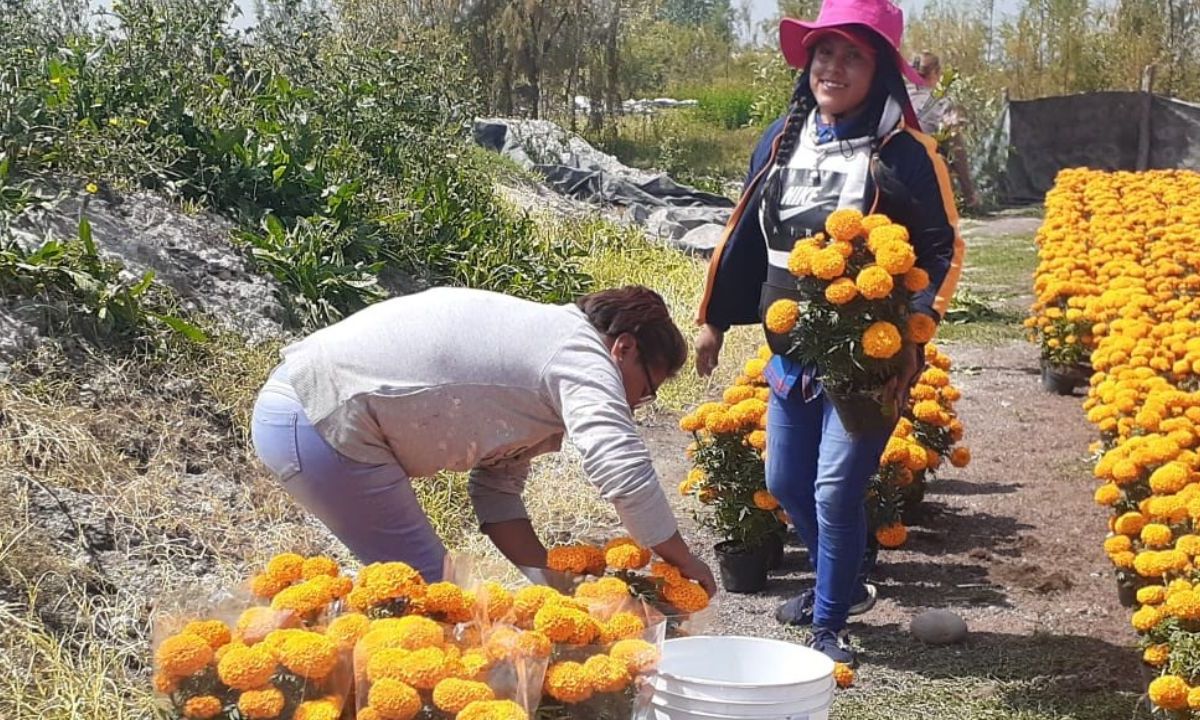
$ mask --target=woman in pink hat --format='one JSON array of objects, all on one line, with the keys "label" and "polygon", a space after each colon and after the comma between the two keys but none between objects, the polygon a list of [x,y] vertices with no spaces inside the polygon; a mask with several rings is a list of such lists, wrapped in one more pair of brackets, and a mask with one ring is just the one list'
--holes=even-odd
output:
[{"label": "woman in pink hat", "polygon": [[[768,128],[752,155],[749,179],[712,260],[698,319],[702,328],[696,340],[697,368],[705,376],[716,366],[724,332],[733,324],[759,324],[763,310],[778,298],[797,297],[786,259],[797,240],[821,232],[829,212],[844,207],[885,214],[908,228],[919,266],[932,278],[929,289],[914,299],[913,309],[940,321],[958,281],[963,251],[948,174],[932,139],[920,133],[904,81],[924,82],[899,53],[903,12],[886,0],[826,0],[815,23],[785,19],[780,26],[780,46],[787,61],[800,71],[788,113]],[[767,341],[775,353],[765,372],[773,389],[768,413],[766,483],[788,513],[807,547],[816,577],[815,587],[779,607],[775,617],[786,624],[812,624],[811,645],[836,661],[853,664],[855,658],[845,629],[848,616],[871,608],[875,594],[862,575],[867,544],[866,490],[891,431],[848,434],[822,390],[818,368],[789,360],[786,338],[767,332]],[[890,387],[902,397],[924,367],[924,348],[912,344],[903,349],[905,365]]]}]

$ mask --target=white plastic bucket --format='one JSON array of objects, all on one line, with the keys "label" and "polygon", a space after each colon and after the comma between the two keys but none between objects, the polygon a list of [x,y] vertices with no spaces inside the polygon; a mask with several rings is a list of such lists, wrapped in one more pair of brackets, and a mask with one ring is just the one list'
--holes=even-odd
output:
[{"label": "white plastic bucket", "polygon": [[649,716],[655,720],[727,720],[746,719],[827,720],[833,697],[833,662],[820,652],[788,642],[748,637],[701,637],[676,638],[665,643],[658,673],[651,681],[655,691]]}]

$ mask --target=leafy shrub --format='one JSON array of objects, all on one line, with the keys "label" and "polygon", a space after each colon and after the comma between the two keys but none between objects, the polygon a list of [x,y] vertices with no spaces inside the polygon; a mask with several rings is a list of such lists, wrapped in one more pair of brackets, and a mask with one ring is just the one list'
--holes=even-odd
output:
[{"label": "leafy shrub", "polygon": [[386,265],[431,283],[464,283],[543,300],[560,300],[587,283],[569,249],[534,239],[533,224],[499,205],[462,129],[476,111],[477,90],[467,74],[463,52],[452,38],[415,36],[401,49],[366,47],[340,33],[328,18],[286,2],[272,6],[283,17],[254,38],[230,29],[224,22],[233,0],[121,0],[111,16],[60,34],[35,10],[35,0],[11,0],[0,25],[0,158],[9,158],[12,173],[23,178],[68,175],[105,181],[117,187],[147,187],[212,208],[237,220],[257,262],[282,283],[281,299],[298,324],[313,326],[329,322],[383,296],[373,276]]},{"label": "leafy shrub", "polygon": [[693,92],[690,96],[698,101],[697,111],[701,119],[716,126],[731,130],[745,126],[750,122],[752,109],[755,98],[754,89],[743,85],[721,84]]},{"label": "leafy shrub", "polygon": [[170,297],[167,291],[154,283],[154,272],[148,271],[138,278],[127,275],[121,265],[102,258],[97,251],[88,220],[80,219],[77,239],[66,241],[50,239],[35,249],[27,250],[10,238],[0,239],[0,297],[20,296],[34,301],[25,306],[40,311],[40,326],[45,330],[78,334],[97,344],[131,342],[145,346],[160,344],[163,339],[162,329],[168,328],[191,341],[202,342],[207,338],[200,329],[175,314],[170,308]]}]

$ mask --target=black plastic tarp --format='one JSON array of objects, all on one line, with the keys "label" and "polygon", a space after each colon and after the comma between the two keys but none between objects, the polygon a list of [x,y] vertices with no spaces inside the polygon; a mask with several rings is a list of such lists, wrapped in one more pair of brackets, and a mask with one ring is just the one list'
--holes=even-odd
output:
[{"label": "black plastic tarp", "polygon": [[[1087,167],[1100,170],[1129,170],[1183,168],[1200,170],[1200,106],[1161,96],[1150,96],[1137,92],[1105,92],[1009,102],[1001,121],[1001,145],[1006,154],[1001,163],[1004,172],[998,187],[1005,200],[1015,203],[1040,203],[1060,170],[1075,167]],[[1139,168],[1141,125],[1149,98],[1149,145],[1144,166]]]}]

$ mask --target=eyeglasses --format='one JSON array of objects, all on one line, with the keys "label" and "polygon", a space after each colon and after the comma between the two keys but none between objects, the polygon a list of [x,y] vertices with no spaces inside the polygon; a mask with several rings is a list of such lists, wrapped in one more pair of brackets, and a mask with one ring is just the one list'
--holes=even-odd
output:
[{"label": "eyeglasses", "polygon": [[645,375],[647,384],[649,387],[649,393],[635,402],[634,407],[640,407],[657,399],[657,395],[658,387],[654,386],[653,377],[644,357],[639,348],[638,353],[638,360]]}]

